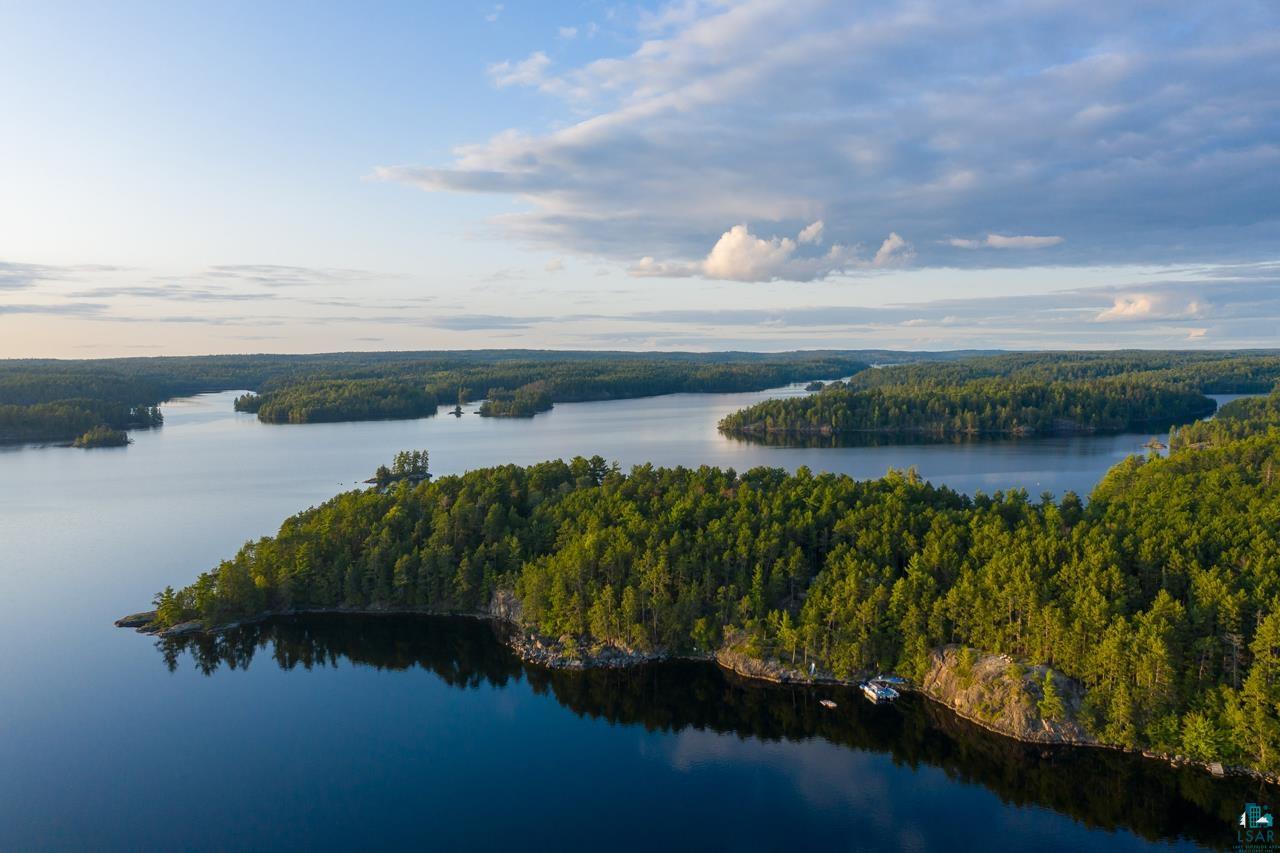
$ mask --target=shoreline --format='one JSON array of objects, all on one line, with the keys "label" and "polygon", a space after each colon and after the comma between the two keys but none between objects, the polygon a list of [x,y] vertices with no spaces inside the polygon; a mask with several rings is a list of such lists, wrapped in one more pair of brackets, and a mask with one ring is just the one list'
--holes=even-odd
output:
[{"label": "shoreline", "polygon": [[[778,662],[750,657],[727,647],[713,652],[674,653],[664,650],[640,652],[610,645],[566,653],[561,643],[528,632],[516,619],[512,601],[496,597],[490,611],[446,611],[424,608],[311,608],[283,611],[271,611],[210,628],[199,622],[187,622],[154,631],[155,611],[144,611],[116,619],[114,625],[166,640],[202,635],[215,636],[243,626],[263,623],[273,619],[303,616],[448,616],[483,620],[509,629],[500,641],[526,664],[560,670],[622,669],[671,661],[710,663],[749,682],[807,688],[836,687],[855,689],[861,682],[821,673],[810,675],[789,668]],[[987,720],[960,707],[956,699],[924,684],[907,681],[898,688],[920,696],[964,720],[990,732],[1021,743],[1052,747],[1093,748],[1122,752],[1167,764],[1173,768],[1196,767],[1214,778],[1247,778],[1280,787],[1280,774],[1264,772],[1241,766],[1231,766],[1101,742],[1088,736],[1074,737],[1050,730],[1048,721],[1042,721],[1047,736],[1033,737],[1020,734],[1006,722]],[[933,652],[942,662],[946,659],[948,647]],[[1009,660],[1005,655],[988,655],[983,660]]]}]

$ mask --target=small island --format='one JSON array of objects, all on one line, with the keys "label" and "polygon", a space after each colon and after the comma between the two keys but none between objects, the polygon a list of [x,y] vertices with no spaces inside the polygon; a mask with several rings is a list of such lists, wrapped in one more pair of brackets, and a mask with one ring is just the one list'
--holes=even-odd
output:
[{"label": "small island", "polygon": [[418,483],[429,479],[429,455],[427,450],[403,451],[396,454],[390,467],[383,465],[379,466],[373,477],[364,482],[376,485],[380,489],[385,489],[398,482]]},{"label": "small island", "polygon": [[479,414],[483,417],[531,418],[538,413],[550,410],[553,406],[552,398],[544,382],[534,382],[511,391],[504,389],[490,389],[485,399],[479,407]]},{"label": "small island", "polygon": [[87,431],[78,437],[72,442],[72,446],[79,448],[121,447],[130,444],[131,440],[125,431],[114,429],[105,425],[99,425]]}]

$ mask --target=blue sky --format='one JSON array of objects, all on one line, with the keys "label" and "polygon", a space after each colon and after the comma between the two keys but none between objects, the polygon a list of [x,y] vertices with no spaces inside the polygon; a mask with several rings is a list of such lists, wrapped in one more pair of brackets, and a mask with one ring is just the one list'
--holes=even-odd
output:
[{"label": "blue sky", "polygon": [[643,349],[1275,346],[1280,330],[1280,12],[1273,2],[927,2],[860,4],[815,0],[649,3],[8,3],[0,6],[0,357],[516,346]]}]

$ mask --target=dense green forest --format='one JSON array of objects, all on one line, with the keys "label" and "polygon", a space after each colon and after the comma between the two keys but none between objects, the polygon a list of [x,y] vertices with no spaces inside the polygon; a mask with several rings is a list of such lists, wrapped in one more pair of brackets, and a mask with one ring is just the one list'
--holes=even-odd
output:
[{"label": "dense green forest", "polygon": [[842,676],[888,669],[919,678],[931,649],[952,642],[1054,666],[1087,687],[1084,724],[1104,741],[1280,770],[1280,475],[1280,398],[1275,397],[1194,429],[1196,439],[1165,458],[1131,458],[1110,471],[1086,504],[1074,495],[1033,500],[1020,491],[971,498],[923,482],[910,471],[867,482],[807,471],[634,468],[627,474],[597,458],[485,469],[425,482],[347,493],[285,521],[276,536],[255,541],[186,588],[156,597],[162,624],[198,619],[213,625],[269,611],[350,606],[483,611],[500,589],[517,596],[529,627],[576,644],[609,643],[634,649],[709,650],[729,641],[757,656],[817,665]]},{"label": "dense green forest", "polygon": [[[236,410],[254,412],[265,422],[285,423],[418,417],[435,413],[437,402],[490,395],[496,402],[487,415],[526,415],[550,408],[550,403],[636,397],[685,391],[731,391],[758,390],[816,376],[846,376],[865,368],[869,358],[886,356],[885,352],[687,353],[560,352],[521,350],[486,350],[480,351],[183,357],[70,361],[52,360],[0,360],[0,441],[68,441],[99,425],[123,431],[160,425],[158,404],[173,397],[228,390],[250,389],[235,402]],[[951,357],[909,353],[906,357]]]},{"label": "dense green forest", "polygon": [[901,364],[859,372],[845,382],[832,383],[811,396],[763,402],[725,417],[719,426],[726,434],[785,441],[786,436],[798,437],[878,433],[913,442],[923,436],[1024,435],[1086,431],[1108,432],[1166,426],[1194,420],[1214,411],[1208,393],[1268,392],[1280,379],[1280,356],[1270,353],[1242,352],[1197,353],[1153,351],[1088,352],[1017,353],[954,360]]}]

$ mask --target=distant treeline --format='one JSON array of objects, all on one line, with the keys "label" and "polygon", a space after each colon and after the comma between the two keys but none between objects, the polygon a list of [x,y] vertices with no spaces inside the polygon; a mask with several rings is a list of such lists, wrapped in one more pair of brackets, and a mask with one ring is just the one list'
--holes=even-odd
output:
[{"label": "distant treeline", "polygon": [[647,359],[599,357],[591,359],[506,359],[433,371],[414,363],[380,366],[374,379],[358,375],[314,378],[287,376],[267,381],[260,394],[244,395],[235,402],[237,410],[255,412],[262,421],[277,423],[419,417],[434,414],[438,404],[459,399],[484,399],[479,414],[492,417],[529,417],[552,408],[554,403],[641,397],[680,392],[725,392],[762,389],[817,375],[830,376],[849,375],[867,367],[866,363],[848,356],[791,354],[744,360],[730,353],[693,360],[653,356]]},{"label": "distant treeline", "polygon": [[590,353],[514,350],[184,357],[140,359],[0,361],[0,441],[68,441],[99,425],[120,430],[144,428],[160,424],[158,404],[176,396],[239,389],[251,391],[236,401],[237,410],[254,412],[265,422],[286,423],[419,417],[434,414],[438,402],[489,397],[496,402],[485,414],[525,416],[549,408],[552,402],[622,398],[677,392],[756,390],[801,379],[846,376],[863,369],[870,360],[859,354],[824,351],[769,354],[745,353]]},{"label": "distant treeline", "polygon": [[184,589],[167,589],[156,598],[162,625],[197,619],[213,625],[288,609],[361,607],[483,611],[499,592],[517,598],[526,625],[573,648],[605,643],[635,649],[712,650],[729,641],[752,656],[821,667],[844,677],[890,669],[917,679],[927,670],[929,651],[950,642],[1054,667],[1085,685],[1082,723],[1102,741],[1280,771],[1280,406],[1280,397],[1191,428],[1197,440],[1164,458],[1131,458],[1112,469],[1085,503],[1074,495],[1031,501],[1022,490],[970,498],[899,472],[871,482],[806,470],[636,467],[626,474],[599,458],[491,468],[413,485],[346,493],[284,521],[277,535],[252,542]]},{"label": "distant treeline", "polygon": [[1162,428],[1212,414],[1215,405],[1206,393],[1267,392],[1280,380],[1280,356],[1232,353],[1119,352],[1115,353],[1046,353],[1010,354],[945,362],[916,363],[863,371],[846,382],[832,383],[811,396],[767,401],[729,415],[721,421],[720,429],[730,435],[766,437],[776,443],[780,437],[872,433],[900,436],[906,442],[919,436],[1018,435]]}]

